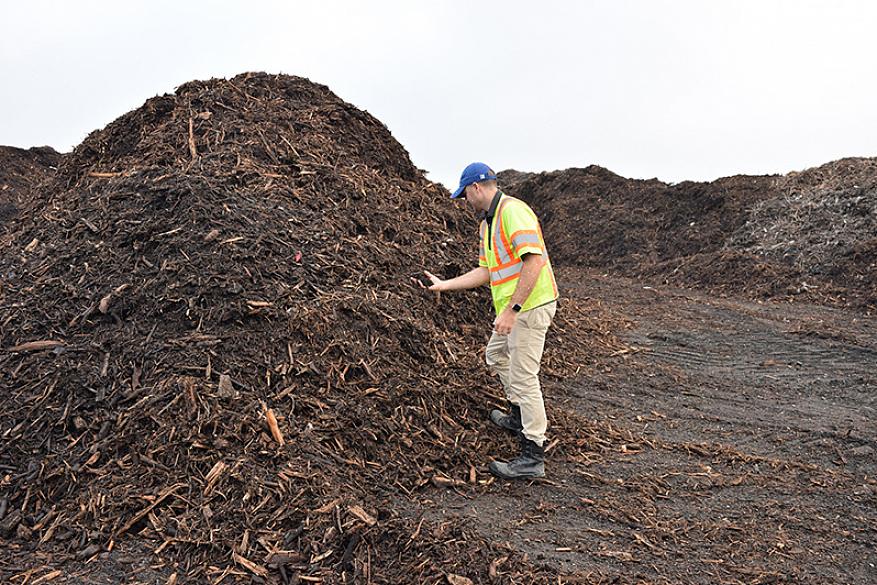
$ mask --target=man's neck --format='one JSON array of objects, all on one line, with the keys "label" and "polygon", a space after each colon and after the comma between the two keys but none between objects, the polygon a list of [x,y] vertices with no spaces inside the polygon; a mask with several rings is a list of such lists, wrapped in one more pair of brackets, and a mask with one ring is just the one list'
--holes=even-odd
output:
[{"label": "man's neck", "polygon": [[502,192],[497,188],[490,196],[490,197],[487,201],[487,208],[483,210],[486,217],[492,217],[495,213],[500,197],[501,199]]}]

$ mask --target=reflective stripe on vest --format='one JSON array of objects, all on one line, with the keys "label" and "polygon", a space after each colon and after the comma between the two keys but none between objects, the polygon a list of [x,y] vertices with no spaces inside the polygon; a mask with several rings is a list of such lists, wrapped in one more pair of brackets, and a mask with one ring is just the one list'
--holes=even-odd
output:
[{"label": "reflective stripe on vest", "polygon": [[514,256],[503,226],[501,219],[502,210],[511,199],[503,198],[495,213],[494,220],[496,224],[496,229],[491,230],[491,247],[496,259],[496,266],[490,268],[490,281],[492,287],[516,278],[520,275],[522,268],[522,261]]},{"label": "reflective stripe on vest", "polygon": [[535,244],[541,248],[542,246],[539,235],[536,230],[521,230],[514,233],[511,238],[511,245],[516,253],[524,244]]},{"label": "reflective stripe on vest", "polygon": [[502,225],[501,216],[504,206],[508,203],[509,199],[503,198],[500,203],[495,213],[495,219],[498,229],[493,230],[491,236],[493,249],[499,266],[507,265],[512,262],[514,258]]},{"label": "reflective stripe on vest", "polygon": [[523,264],[521,260],[517,260],[506,266],[500,266],[490,269],[490,281],[492,287],[503,283],[515,278],[519,277],[523,267]]},{"label": "reflective stripe on vest", "polygon": [[485,221],[482,221],[480,227],[480,248],[479,261],[480,265],[487,265],[487,260],[485,247],[486,223]]}]

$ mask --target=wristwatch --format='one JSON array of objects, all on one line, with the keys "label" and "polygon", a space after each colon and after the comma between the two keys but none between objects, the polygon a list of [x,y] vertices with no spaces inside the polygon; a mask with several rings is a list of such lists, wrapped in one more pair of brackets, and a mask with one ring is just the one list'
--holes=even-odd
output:
[{"label": "wristwatch", "polygon": [[512,311],[516,313],[520,313],[522,309],[522,307],[521,305],[516,303],[511,308]]}]

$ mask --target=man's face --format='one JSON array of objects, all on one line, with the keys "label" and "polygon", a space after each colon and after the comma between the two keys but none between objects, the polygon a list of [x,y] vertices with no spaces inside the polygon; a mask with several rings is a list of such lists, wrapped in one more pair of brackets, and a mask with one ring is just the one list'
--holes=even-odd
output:
[{"label": "man's face", "polygon": [[478,184],[474,183],[465,187],[463,195],[466,200],[468,204],[475,212],[479,212],[479,198],[480,194],[478,190]]}]

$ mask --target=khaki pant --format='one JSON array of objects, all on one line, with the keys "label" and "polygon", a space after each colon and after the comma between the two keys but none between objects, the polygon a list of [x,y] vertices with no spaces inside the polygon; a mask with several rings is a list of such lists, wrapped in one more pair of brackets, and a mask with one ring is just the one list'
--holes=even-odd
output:
[{"label": "khaki pant", "polygon": [[523,427],[523,433],[525,437],[541,446],[544,442],[547,428],[547,419],[538,375],[547,331],[556,312],[557,303],[553,302],[519,314],[511,333],[507,335],[492,334],[485,351],[486,362],[489,369],[499,377],[509,401],[520,407]]}]

